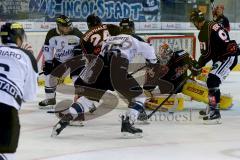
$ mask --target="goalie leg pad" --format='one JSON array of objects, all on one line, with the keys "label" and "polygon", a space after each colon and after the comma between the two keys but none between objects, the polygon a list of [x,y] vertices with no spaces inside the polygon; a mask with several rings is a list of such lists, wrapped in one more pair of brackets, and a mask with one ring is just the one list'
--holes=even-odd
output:
[{"label": "goalie leg pad", "polygon": [[[184,109],[184,100],[183,96],[180,96],[180,94],[175,94],[170,98],[167,100],[159,110],[160,110],[160,111],[171,110],[173,107],[175,111],[176,110],[180,111]],[[167,98],[168,94],[163,94],[165,95],[156,96],[151,98],[147,100],[146,99],[145,106],[148,108],[153,110],[157,107]]]},{"label": "goalie leg pad", "polygon": [[[188,80],[184,86],[183,89],[182,93],[189,96],[194,100],[208,104],[208,89],[206,85],[198,83],[198,82],[190,80]],[[220,99],[220,109],[228,109],[232,107],[232,96],[225,94],[221,94]]]}]

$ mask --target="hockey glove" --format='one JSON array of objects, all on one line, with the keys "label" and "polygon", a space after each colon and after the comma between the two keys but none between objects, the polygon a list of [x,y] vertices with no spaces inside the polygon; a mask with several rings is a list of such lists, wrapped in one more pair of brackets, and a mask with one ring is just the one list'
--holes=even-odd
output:
[{"label": "hockey glove", "polygon": [[191,60],[190,69],[192,73],[193,76],[197,76],[201,74],[202,72],[202,68],[201,68],[196,60]]},{"label": "hockey glove", "polygon": [[44,75],[48,75],[52,72],[53,68],[53,64],[52,61],[45,61],[45,63],[43,69]]}]

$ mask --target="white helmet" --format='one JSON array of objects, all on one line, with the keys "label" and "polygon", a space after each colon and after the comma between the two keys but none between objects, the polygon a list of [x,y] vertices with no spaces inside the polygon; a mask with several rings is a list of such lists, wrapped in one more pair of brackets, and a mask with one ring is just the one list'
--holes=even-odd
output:
[{"label": "white helmet", "polygon": [[162,43],[159,47],[157,55],[156,55],[160,63],[160,64],[165,65],[168,63],[171,58],[173,54],[173,50],[171,49],[167,43]]}]

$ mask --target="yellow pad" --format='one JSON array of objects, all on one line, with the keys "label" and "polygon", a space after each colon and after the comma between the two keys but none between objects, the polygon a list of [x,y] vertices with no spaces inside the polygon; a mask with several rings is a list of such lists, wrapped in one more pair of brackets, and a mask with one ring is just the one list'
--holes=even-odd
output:
[{"label": "yellow pad", "polygon": [[207,67],[203,67],[202,69],[202,73],[196,77],[196,79],[201,81],[206,82],[207,80],[208,75],[210,71],[211,67],[205,66]]},{"label": "yellow pad", "polygon": [[[184,94],[189,96],[194,100],[206,103],[208,104],[208,89],[206,85],[205,84],[201,84],[197,82],[192,80],[188,80],[184,86],[182,92]],[[232,97],[230,95],[222,94],[221,93],[220,102],[220,109],[228,109],[232,107]]]},{"label": "yellow pad", "polygon": [[[183,97],[179,97],[175,94],[167,100],[159,110],[162,111],[166,111],[171,109],[176,110],[178,110],[179,111],[184,109],[184,99]],[[150,109],[154,110],[157,107],[167,98],[168,94],[164,94],[164,95],[157,96],[150,98],[145,102],[145,106]],[[175,102],[175,98],[176,96],[176,100]]]}]

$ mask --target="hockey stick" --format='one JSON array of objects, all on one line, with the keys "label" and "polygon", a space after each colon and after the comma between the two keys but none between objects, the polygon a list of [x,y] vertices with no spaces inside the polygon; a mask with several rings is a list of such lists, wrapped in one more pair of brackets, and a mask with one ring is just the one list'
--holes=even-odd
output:
[{"label": "hockey stick", "polygon": [[152,115],[156,112],[157,112],[158,109],[162,107],[165,102],[174,94],[182,87],[189,78],[191,78],[192,74],[192,73],[186,77],[178,86],[178,87],[171,91],[167,97],[168,98],[163,99],[165,100],[161,102],[163,103],[160,103],[158,107],[156,107],[148,116],[148,120],[151,116],[152,118]]},{"label": "hockey stick", "polygon": [[56,111],[50,111],[52,110],[48,111],[47,112],[47,113],[51,113],[50,114],[63,112],[69,109],[71,107],[64,109]]},{"label": "hockey stick", "polygon": [[143,66],[129,74],[131,76],[142,70],[148,66],[146,65]]},{"label": "hockey stick", "polygon": [[39,76],[45,73],[43,72],[45,71],[43,71],[39,73]]}]

